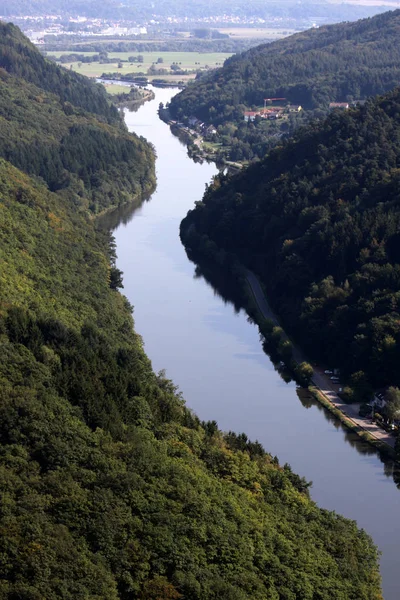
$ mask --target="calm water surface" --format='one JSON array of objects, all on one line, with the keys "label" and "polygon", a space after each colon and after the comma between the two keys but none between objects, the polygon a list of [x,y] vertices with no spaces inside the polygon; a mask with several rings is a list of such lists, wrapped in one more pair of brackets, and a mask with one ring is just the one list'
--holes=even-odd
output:
[{"label": "calm water surface", "polygon": [[179,239],[179,223],[195,202],[201,199],[205,186],[216,172],[215,165],[195,163],[187,157],[186,150],[157,116],[158,102],[167,102],[178,90],[155,89],[156,98],[133,113],[126,112],[126,122],[130,130],[144,137],[154,145],[157,153],[157,190],[150,199],[137,209],[125,208],[121,214],[110,216],[119,222],[114,232],[117,244],[118,266],[124,273],[124,292],[135,308],[134,313],[136,330],[143,336],[146,351],[151,359],[155,370],[166,369],[167,375],[180,387],[189,406],[203,419],[217,420],[222,430],[244,431],[252,439],[258,439],[268,452],[278,456],[281,463],[289,462],[295,471],[313,482],[312,497],[322,507],[334,510],[356,521],[371,534],[382,553],[381,568],[385,600],[400,600],[400,492],[393,481],[391,464],[384,465],[374,451],[347,432],[320,407],[306,398],[301,401],[293,383],[285,384],[262,349],[257,328],[248,321],[244,312],[237,313],[231,303],[227,302],[201,277],[195,275],[195,266],[188,259]]}]

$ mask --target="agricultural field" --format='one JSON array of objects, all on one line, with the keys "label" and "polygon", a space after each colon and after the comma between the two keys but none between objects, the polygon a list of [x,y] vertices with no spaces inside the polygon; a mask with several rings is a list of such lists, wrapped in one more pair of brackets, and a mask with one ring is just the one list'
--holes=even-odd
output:
[{"label": "agricultural field", "polygon": [[246,40],[255,39],[255,44],[265,40],[271,41],[294,34],[297,31],[293,29],[265,28],[237,27],[231,27],[223,28],[218,28],[218,31],[223,34],[228,34],[233,40]]},{"label": "agricultural field", "polygon": [[108,84],[104,84],[104,86],[109,94],[115,95],[123,93],[129,93],[130,89],[130,87],[125,85],[120,85],[117,83],[112,83]]},{"label": "agricultural field", "polygon": [[[148,69],[153,66],[159,69],[165,69],[169,71],[172,64],[177,63],[181,70],[192,71],[209,68],[215,68],[221,66],[224,62],[231,54],[227,53],[172,52],[167,52],[157,51],[155,52],[143,52],[139,53],[143,56],[143,62],[119,62],[122,61],[128,61],[129,57],[140,55],[136,52],[109,52],[108,57],[115,60],[115,62],[106,64],[97,62],[89,63],[78,62],[68,63],[62,63],[64,67],[78,72],[89,77],[98,77],[105,73],[143,73],[147,74]],[[63,55],[71,54],[71,51],[57,51],[47,53],[55,58],[59,58]],[[178,81],[189,77],[181,75],[161,75],[162,77]],[[78,54],[85,56],[92,56],[97,53],[91,52],[79,52]],[[156,63],[160,58],[162,62]],[[155,77],[160,77],[160,75],[155,75]]]}]

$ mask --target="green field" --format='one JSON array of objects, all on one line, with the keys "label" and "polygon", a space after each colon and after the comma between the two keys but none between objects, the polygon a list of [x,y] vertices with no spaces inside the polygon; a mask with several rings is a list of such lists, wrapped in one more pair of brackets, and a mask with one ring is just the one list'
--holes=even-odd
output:
[{"label": "green field", "polygon": [[221,27],[217,29],[222,33],[228,34],[231,39],[239,40],[242,39],[255,39],[255,44],[259,43],[263,40],[275,40],[296,33],[296,29],[262,28],[240,27]]},{"label": "green field", "polygon": [[[127,61],[130,56],[139,56],[138,52],[111,52],[108,54],[109,58],[115,59],[115,63],[101,64],[97,62],[93,63],[80,63],[76,62],[72,63],[72,70],[79,72],[90,77],[99,77],[102,73],[107,72],[138,73],[142,72],[146,73],[151,66],[156,63],[159,58],[163,58],[163,63],[157,64],[157,68],[161,68],[169,70],[172,63],[178,63],[182,70],[192,70],[210,68],[215,68],[222,65],[226,58],[232,55],[228,53],[209,53],[187,52],[166,52],[158,51],[156,52],[140,52],[144,59],[144,63],[135,63],[123,62],[121,68],[118,68],[118,61]],[[47,54],[57,58],[66,54],[71,54],[71,51],[54,51]],[[93,56],[95,52],[80,52],[76,54],[80,54],[86,56]],[[63,63],[63,67],[70,68],[71,63]],[[173,78],[182,79],[182,76],[174,76]]]},{"label": "green field", "polygon": [[120,85],[117,83],[114,84],[104,84],[104,86],[106,90],[109,94],[115,95],[123,93],[129,93],[131,87]]}]

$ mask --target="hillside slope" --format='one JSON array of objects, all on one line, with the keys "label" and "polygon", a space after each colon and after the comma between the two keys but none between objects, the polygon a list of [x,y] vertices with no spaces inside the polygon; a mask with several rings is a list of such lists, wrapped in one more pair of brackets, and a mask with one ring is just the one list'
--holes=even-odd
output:
[{"label": "hillside slope", "polygon": [[242,106],[263,105],[264,98],[285,97],[289,101],[307,108],[326,107],[330,102],[364,98],[391,90],[400,81],[400,11],[393,11],[352,23],[343,23],[305,31],[269,44],[258,46],[227,60],[223,67],[214,71],[207,77],[188,87],[172,99],[171,108],[175,114],[195,115],[215,124],[234,118],[242,117]]},{"label": "hillside slope", "polygon": [[[0,158],[0,486],[2,499],[0,513],[0,597],[9,599],[168,600],[258,600],[300,597],[305,600],[381,600],[376,550],[366,533],[358,530],[355,523],[317,507],[308,496],[308,483],[241,435],[220,433],[215,422],[202,423],[188,410],[172,382],[154,372],[133,327],[130,305],[116,289],[121,283],[109,234],[97,230],[86,212],[74,203],[73,191],[67,187],[63,194],[51,191],[39,177],[28,175]],[[8,76],[2,80],[2,92],[12,93],[12,85]]]},{"label": "hillside slope", "polygon": [[0,68],[22,79],[58,96],[62,102],[69,102],[92,113],[96,114],[109,122],[119,122],[118,110],[108,102],[105,90],[102,86],[96,86],[87,78],[74,72],[69,72],[59,68],[52,62],[44,59],[33,44],[22,34],[20,30],[11,23],[0,22]]},{"label": "hillside slope", "polygon": [[357,530],[356,525],[332,513],[318,509],[307,497],[307,484],[244,437],[222,436],[214,423],[203,424],[187,410],[171,382],[154,374],[133,327],[127,303],[111,286],[107,241],[83,216],[72,211],[54,195],[5,162],[0,162],[1,237],[0,242],[0,340],[2,360],[0,367],[0,452],[2,501],[1,524],[1,592],[5,598],[57,598],[140,599],[169,598],[242,600],[287,597],[378,600],[380,596],[375,551],[367,535]]},{"label": "hillside slope", "polygon": [[323,122],[315,123],[299,132],[291,142],[272,151],[264,160],[231,179],[221,177],[210,188],[204,198],[182,223],[182,235],[187,246],[205,246],[201,236],[212,240],[217,246],[237,255],[261,276],[270,298],[288,328],[314,358],[342,368],[344,375],[374,386],[400,385],[398,365],[400,360],[400,214],[399,180],[400,168],[400,91],[398,90],[356,109],[332,114]]},{"label": "hillside slope", "polygon": [[[219,140],[227,149],[222,148],[219,153],[233,160],[244,160],[262,156],[284,136],[293,132],[298,125],[308,117],[307,111],[313,111],[314,116],[321,116],[332,102],[360,100],[392,90],[400,82],[400,11],[393,11],[352,23],[342,23],[308,30],[270,44],[261,45],[229,58],[223,66],[188,87],[172,99],[170,107],[171,113],[178,121],[193,115],[204,121],[219,126]],[[303,106],[303,113],[274,121],[261,120],[254,123],[245,123],[243,119],[244,110],[262,108],[265,98],[283,98],[282,105],[289,103]]]},{"label": "hillside slope", "polygon": [[95,213],[131,200],[152,188],[155,183],[153,150],[146,141],[128,133],[118,112],[108,101],[104,89],[83,77],[76,78],[75,74],[60,68],[43,58],[15,26],[0,24],[0,156],[31,175],[36,175],[46,182],[50,190],[69,195],[69,200]]}]

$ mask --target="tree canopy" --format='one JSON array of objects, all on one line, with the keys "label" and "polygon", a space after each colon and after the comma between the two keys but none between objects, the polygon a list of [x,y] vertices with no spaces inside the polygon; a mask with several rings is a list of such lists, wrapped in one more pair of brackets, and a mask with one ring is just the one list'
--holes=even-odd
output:
[{"label": "tree canopy", "polygon": [[[122,279],[115,262],[115,246],[108,233],[99,229],[75,200],[73,189],[51,190],[44,179],[17,169],[18,156],[0,160],[0,484],[2,499],[0,514],[0,596],[11,600],[44,598],[108,600],[155,599],[219,600],[272,599],[381,600],[376,550],[367,534],[353,522],[317,507],[308,496],[308,483],[243,435],[219,432],[216,422],[202,423],[186,406],[176,387],[163,373],[155,374],[133,327],[130,304],[118,291]],[[3,93],[14,94],[13,76],[8,75],[0,82]],[[109,125],[99,129],[94,128],[93,144],[103,144]],[[38,121],[31,136],[47,135],[43,121]],[[30,104],[16,105],[29,113]]]},{"label": "tree canopy", "polygon": [[178,119],[193,115],[206,122],[225,126],[230,123],[236,125],[231,132],[222,131],[222,135],[228,135],[232,146],[228,157],[234,160],[262,157],[271,146],[279,142],[280,134],[291,133],[296,123],[279,122],[282,126],[277,129],[277,121],[265,128],[268,123],[248,124],[243,122],[243,111],[262,107],[266,98],[284,98],[285,102],[302,106],[305,110],[302,117],[307,118],[306,111],[316,111],[320,115],[328,109],[330,103],[364,100],[371,96],[392,90],[398,84],[400,77],[400,11],[392,11],[363,20],[323,26],[305,31],[269,44],[263,44],[227,59],[223,67],[215,70],[193,83],[172,99],[170,109],[172,114]]},{"label": "tree canopy", "polygon": [[368,536],[353,523],[333,513],[319,509],[308,497],[308,484],[243,435],[222,435],[215,423],[201,423],[184,404],[174,385],[163,374],[155,375],[134,330],[127,301],[111,286],[108,236],[50,192],[8,164],[0,160],[1,238],[0,340],[2,352],[0,367],[0,459],[2,500],[1,523],[1,593],[8,598],[65,598],[87,597],[128,600],[132,598],[184,598],[195,600],[286,598],[380,600],[377,554]]},{"label": "tree canopy", "polygon": [[363,388],[400,384],[400,220],[399,178],[400,136],[400,91],[396,90],[361,107],[340,113],[335,111],[324,122],[315,122],[298,132],[293,140],[271,151],[265,159],[232,178],[220,176],[209,189],[204,198],[182,223],[182,234],[186,245],[209,248],[210,240],[218,247],[236,255],[260,276],[266,287],[270,300],[281,316],[287,330],[297,337],[312,357],[342,370],[344,375],[363,382]]},{"label": "tree canopy", "polygon": [[59,67],[45,59],[24,37],[18,29],[11,25],[0,24],[0,155],[22,170],[45,181],[50,190],[63,194],[68,193],[68,199],[95,213],[130,200],[148,190],[155,184],[154,159],[151,147],[145,141],[127,132],[117,110],[110,103],[102,87]]}]

